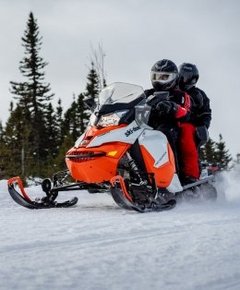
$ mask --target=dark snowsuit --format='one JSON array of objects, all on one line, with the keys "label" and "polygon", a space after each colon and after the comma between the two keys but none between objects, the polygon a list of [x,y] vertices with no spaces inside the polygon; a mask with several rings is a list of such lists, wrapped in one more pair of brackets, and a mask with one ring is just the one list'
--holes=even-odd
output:
[{"label": "dark snowsuit", "polygon": [[[169,90],[169,95],[168,100],[174,104],[172,111],[166,116],[160,120],[162,116],[159,117],[157,110],[154,114],[154,110],[150,117],[150,121],[149,124],[153,127],[157,129],[156,123],[163,121],[167,124],[168,128],[173,127],[177,127],[179,130],[179,136],[177,144],[180,162],[181,172],[180,172],[183,177],[199,178],[200,172],[199,174],[198,151],[195,140],[195,125],[191,124],[189,119],[193,118],[192,111],[192,103],[189,94],[176,89],[171,89],[173,90]],[[144,91],[147,96],[153,95],[155,93],[157,93],[154,89]]]},{"label": "dark snowsuit", "polygon": [[191,109],[191,113],[189,121],[195,125],[197,127],[202,126],[206,126],[206,128],[209,128],[212,117],[212,114],[210,106],[210,101],[205,92],[200,89],[196,87],[192,87],[191,89],[186,92],[190,95],[192,104]]}]

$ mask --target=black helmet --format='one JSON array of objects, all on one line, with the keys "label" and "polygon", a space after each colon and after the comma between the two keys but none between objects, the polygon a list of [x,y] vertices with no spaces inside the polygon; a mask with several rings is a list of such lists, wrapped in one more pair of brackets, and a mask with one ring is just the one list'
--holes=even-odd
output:
[{"label": "black helmet", "polygon": [[173,88],[177,82],[178,76],[178,69],[174,62],[170,61],[172,60],[163,59],[155,63],[151,69],[151,80],[153,88],[157,91],[166,90]]},{"label": "black helmet", "polygon": [[197,68],[196,65],[189,63],[183,63],[179,68],[179,88],[183,90],[188,90],[195,86],[199,78],[199,73]]}]

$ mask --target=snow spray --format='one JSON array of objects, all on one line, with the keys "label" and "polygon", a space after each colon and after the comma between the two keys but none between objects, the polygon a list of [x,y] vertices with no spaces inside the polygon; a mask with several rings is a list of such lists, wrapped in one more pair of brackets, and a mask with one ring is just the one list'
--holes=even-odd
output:
[{"label": "snow spray", "polygon": [[226,201],[233,202],[239,202],[240,204],[240,185],[239,187],[240,181],[240,164],[236,164],[230,171],[224,171],[217,174],[216,179],[216,187],[218,191],[218,195],[220,200],[223,199]]}]

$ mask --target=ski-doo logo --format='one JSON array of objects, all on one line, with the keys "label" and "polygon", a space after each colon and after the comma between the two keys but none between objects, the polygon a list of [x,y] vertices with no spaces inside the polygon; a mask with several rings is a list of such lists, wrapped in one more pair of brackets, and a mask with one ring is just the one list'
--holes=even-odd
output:
[{"label": "ski-doo logo", "polygon": [[125,136],[128,137],[136,131],[140,129],[140,127],[138,126],[134,127],[133,127],[129,129],[125,132]]}]

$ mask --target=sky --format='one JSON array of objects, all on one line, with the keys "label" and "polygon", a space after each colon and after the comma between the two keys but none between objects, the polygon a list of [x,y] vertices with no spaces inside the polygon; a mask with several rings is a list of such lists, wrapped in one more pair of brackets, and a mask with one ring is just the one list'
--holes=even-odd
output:
[{"label": "sky", "polygon": [[191,62],[197,65],[200,75],[198,86],[203,89],[210,99],[213,117],[210,129],[210,137],[217,142],[221,133],[224,140],[233,157],[240,152],[240,135],[237,128],[240,124],[238,117],[240,109],[240,36],[240,1],[236,0],[103,0],[40,0],[0,0],[0,33],[1,37],[0,54],[0,119],[4,124],[9,116],[9,106],[13,96],[10,92],[10,81],[22,81],[22,77],[19,71],[19,63],[24,55],[21,39],[24,33],[30,11],[32,11],[38,23],[43,42],[40,54],[48,64],[46,68],[45,80],[51,84],[52,91],[55,95],[53,102],[61,98],[64,110],[68,108],[73,99],[73,95],[84,91],[92,53],[93,49],[97,49],[100,44],[105,53],[104,66],[108,84],[119,81],[132,83],[143,86],[144,90],[151,87],[150,76],[150,69],[155,62],[164,58],[170,59],[178,65],[184,62]]}]

